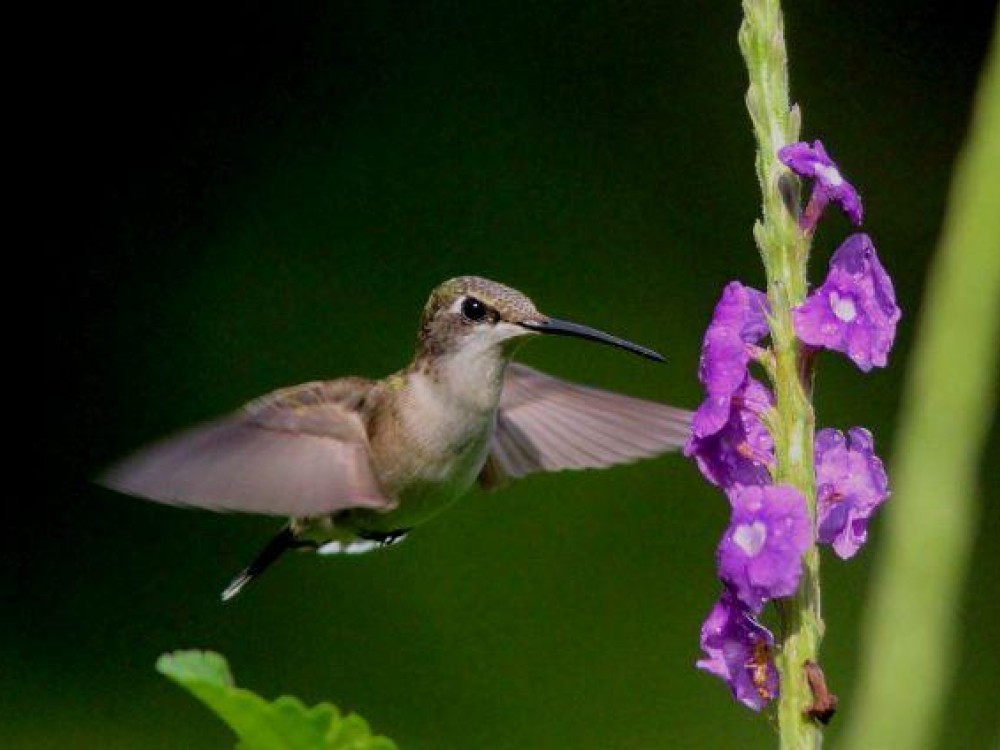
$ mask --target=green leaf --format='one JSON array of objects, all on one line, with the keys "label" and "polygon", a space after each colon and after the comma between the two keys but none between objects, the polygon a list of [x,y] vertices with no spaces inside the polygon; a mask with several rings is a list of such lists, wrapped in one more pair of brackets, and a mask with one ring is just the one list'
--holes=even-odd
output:
[{"label": "green leaf", "polygon": [[396,750],[396,745],[389,739],[372,735],[369,725],[363,718],[354,714],[343,716],[333,704],[324,703],[308,708],[296,697],[282,696],[270,703],[249,690],[236,687],[225,658],[217,653],[205,651],[179,651],[161,656],[157,662],[156,669],[185,688],[206,705],[232,729],[239,739],[237,747],[243,750]]}]

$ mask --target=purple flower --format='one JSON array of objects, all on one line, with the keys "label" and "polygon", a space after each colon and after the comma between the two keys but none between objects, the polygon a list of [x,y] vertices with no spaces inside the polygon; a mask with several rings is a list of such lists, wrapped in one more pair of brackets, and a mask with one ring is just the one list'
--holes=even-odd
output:
[{"label": "purple flower", "polygon": [[778,695],[779,677],[772,658],[774,637],[727,588],[713,608],[701,629],[701,646],[707,657],[696,662],[698,667],[721,678],[728,683],[735,698],[757,712]]},{"label": "purple flower", "polygon": [[733,508],[730,525],[721,541],[717,552],[720,577],[751,610],[759,612],[766,600],[793,595],[797,589],[802,569],[802,555],[812,541],[811,525],[805,499],[797,489],[787,484],[761,487],[744,487],[730,496]]},{"label": "purple flower", "polygon": [[729,492],[748,485],[765,485],[771,483],[770,467],[774,464],[773,439],[761,420],[762,414],[773,406],[774,400],[770,390],[745,372],[742,383],[728,398],[729,413],[722,427],[702,438],[695,430],[685,447],[685,455],[694,457],[701,472],[709,481]]},{"label": "purple flower", "polygon": [[837,555],[844,559],[851,558],[866,541],[868,519],[889,496],[888,481],[882,462],[874,453],[872,434],[863,428],[855,427],[848,431],[847,439],[839,430],[825,429],[818,431],[815,442],[817,485],[818,540],[832,545]]},{"label": "purple flower", "polygon": [[896,303],[892,282],[879,260],[870,237],[865,234],[854,234],[847,238],[831,258],[829,273],[824,283],[809,296],[804,303],[793,311],[795,329],[800,339],[806,343],[846,353],[860,369],[867,372],[874,366],[885,366],[895,335],[896,325],[902,313]]},{"label": "purple flower", "polygon": [[804,142],[795,143],[781,148],[778,152],[778,159],[801,177],[812,178],[814,182],[813,192],[800,220],[800,226],[810,232],[814,230],[827,204],[833,202],[839,205],[855,226],[860,226],[863,219],[863,208],[859,194],[851,184],[845,180],[835,162],[829,157],[820,141],[816,140],[812,146]]},{"label": "purple flower", "polygon": [[705,437],[719,431],[730,417],[730,402],[733,395],[743,384],[754,345],[768,334],[766,295],[734,280],[726,286],[716,307],[704,338],[699,368],[699,378],[708,396],[696,412],[693,421],[693,435]]}]

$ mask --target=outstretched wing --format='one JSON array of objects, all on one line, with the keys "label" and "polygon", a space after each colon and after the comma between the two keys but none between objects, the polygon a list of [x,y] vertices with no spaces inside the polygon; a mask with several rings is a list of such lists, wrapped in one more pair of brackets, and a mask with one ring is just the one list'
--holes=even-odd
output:
[{"label": "outstretched wing", "polygon": [[480,476],[480,483],[487,489],[534,472],[604,467],[624,463],[678,449],[688,440],[692,413],[684,410],[558,379],[523,365],[513,363],[507,366],[489,458]]},{"label": "outstretched wing", "polygon": [[391,509],[395,504],[380,491],[369,460],[366,436],[357,408],[374,383],[360,378],[347,378],[334,381],[309,383],[278,391],[248,404],[239,412],[155,443],[114,466],[97,480],[109,488],[155,501],[217,510],[300,517],[323,515],[353,507]]}]

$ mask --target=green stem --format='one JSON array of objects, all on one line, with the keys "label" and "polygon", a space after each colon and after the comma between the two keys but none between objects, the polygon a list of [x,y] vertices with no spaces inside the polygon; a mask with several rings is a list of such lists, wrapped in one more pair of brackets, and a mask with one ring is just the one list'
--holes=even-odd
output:
[{"label": "green stem", "polygon": [[[798,182],[777,159],[778,149],[799,139],[799,111],[790,106],[783,19],[779,0],[743,0],[744,18],[738,40],[750,75],[747,102],[758,147],[756,167],[762,194],[762,216],[753,231],[766,271],[768,297],[771,309],[771,334],[774,357],[775,413],[771,422],[776,458],[775,482],[795,485],[806,497],[811,516],[816,517],[813,454],[814,415],[811,399],[811,368],[794,333],[791,309],[805,299],[807,288],[806,269],[810,243],[789,206],[798,205]],[[777,710],[781,749],[820,748],[823,739],[818,725],[805,714],[813,699],[804,668],[806,661],[816,661],[823,628],[820,609],[819,554],[814,544],[804,556],[804,570],[798,593],[783,603],[783,627],[777,660],[782,685]]]}]

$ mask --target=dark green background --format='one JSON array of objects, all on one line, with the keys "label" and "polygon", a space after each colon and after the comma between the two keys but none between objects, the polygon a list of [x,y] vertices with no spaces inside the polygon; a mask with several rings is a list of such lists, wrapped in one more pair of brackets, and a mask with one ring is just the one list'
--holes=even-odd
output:
[{"label": "dark green background", "polygon": [[[695,370],[702,330],[725,281],[763,282],[750,231],[758,203],[736,34],[739,5],[687,2],[409,3],[318,3],[287,8],[169,3],[53,11],[34,50],[32,89],[44,146],[34,153],[43,187],[31,194],[45,214],[25,255],[44,262],[30,285],[43,308],[28,313],[45,324],[40,386],[17,388],[42,430],[28,430],[34,481],[7,498],[0,624],[0,746],[22,748],[208,748],[228,746],[228,731],[151,669],[158,653],[178,647],[208,647],[227,653],[241,682],[269,696],[287,692],[357,710],[407,749],[772,747],[769,722],[734,704],[720,682],[694,669],[700,624],[717,594],[712,558],[728,505],[677,455],[604,472],[534,477],[494,496],[477,492],[398,548],[362,559],[288,559],[231,605],[221,606],[217,593],[276,527],[274,519],[226,517],[156,506],[94,488],[86,477],[141,442],[224,411],[277,386],[352,373],[381,376],[406,363],[425,295],[442,279],[469,272],[524,289],[545,311],[608,329],[666,352],[666,367],[574,340],[545,340],[526,348],[523,359],[556,374],[690,407],[700,399]],[[924,278],[994,13],[992,5],[851,2],[788,3],[793,92],[805,111],[805,137],[821,137],[865,196],[869,230],[894,278],[905,315],[890,368],[865,376],[833,355],[822,359],[816,400],[822,425],[872,427],[882,456],[891,457],[898,400]],[[984,509],[962,621],[945,747],[985,747],[996,728],[1000,476],[994,459],[984,468]],[[879,553],[880,522],[873,523],[873,542],[849,565],[824,557],[825,669],[850,714],[866,585]],[[814,280],[848,227],[840,218],[825,223],[817,239]]]}]

